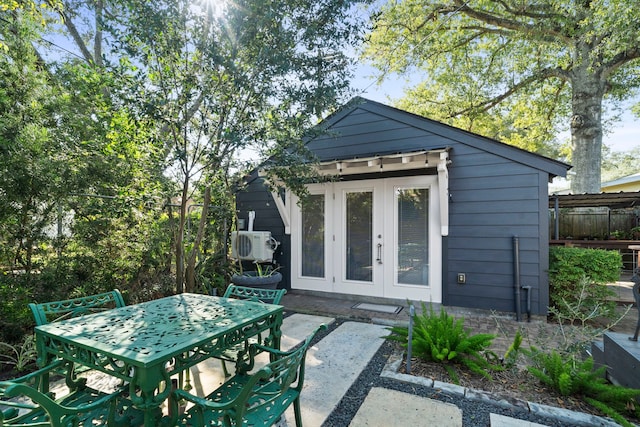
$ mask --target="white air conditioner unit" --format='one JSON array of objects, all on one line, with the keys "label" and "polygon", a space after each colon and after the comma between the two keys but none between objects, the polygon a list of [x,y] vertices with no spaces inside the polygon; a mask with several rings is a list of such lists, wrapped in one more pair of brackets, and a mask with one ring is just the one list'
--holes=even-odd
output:
[{"label": "white air conditioner unit", "polygon": [[251,260],[259,262],[272,262],[274,252],[280,243],[274,239],[269,231],[236,231],[231,233],[231,258],[242,260]]}]

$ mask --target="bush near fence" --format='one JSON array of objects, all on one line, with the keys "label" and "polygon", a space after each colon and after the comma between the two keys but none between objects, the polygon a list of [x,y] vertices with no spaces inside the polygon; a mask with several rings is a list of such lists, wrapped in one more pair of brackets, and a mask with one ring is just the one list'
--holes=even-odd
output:
[{"label": "bush near fence", "polygon": [[[606,284],[615,282],[619,280],[622,266],[622,255],[617,251],[571,247],[550,247],[549,263],[550,300],[553,307],[560,309],[565,306],[564,302],[575,303],[580,297],[586,306],[595,306],[600,303],[604,308],[604,312],[613,312],[615,304],[610,298],[614,294]],[[588,278],[592,285],[586,288],[586,295],[581,295],[581,289],[580,284],[584,277]]]}]

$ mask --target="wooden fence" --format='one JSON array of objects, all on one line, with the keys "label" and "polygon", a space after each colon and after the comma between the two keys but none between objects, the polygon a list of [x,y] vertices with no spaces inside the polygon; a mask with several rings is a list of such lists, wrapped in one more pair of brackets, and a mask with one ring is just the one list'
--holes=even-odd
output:
[{"label": "wooden fence", "polygon": [[[600,211],[583,211],[561,210],[559,216],[559,235],[560,239],[575,239],[580,240],[584,239],[605,240],[612,238],[625,239],[632,239],[633,237],[631,229],[639,225],[638,213],[633,210],[607,210]],[[554,239],[555,233],[555,215],[553,210],[550,210],[550,238]]]},{"label": "wooden fence", "polygon": [[634,253],[628,246],[640,244],[640,236],[632,230],[640,225],[640,210],[636,209],[616,210],[603,209],[581,210],[561,209],[559,216],[559,239],[555,240],[555,211],[550,209],[550,245],[571,246],[602,249],[619,251],[622,257],[623,271],[630,273],[635,266]]}]

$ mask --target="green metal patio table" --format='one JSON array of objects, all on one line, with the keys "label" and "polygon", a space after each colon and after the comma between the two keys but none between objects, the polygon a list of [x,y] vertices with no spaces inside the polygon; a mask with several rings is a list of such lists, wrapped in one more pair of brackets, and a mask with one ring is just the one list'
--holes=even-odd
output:
[{"label": "green metal patio table", "polygon": [[130,397],[134,405],[145,412],[145,426],[157,426],[161,406],[171,393],[171,377],[209,358],[222,354],[225,350],[243,342],[250,337],[268,332],[267,344],[276,348],[280,346],[283,306],[250,301],[186,293],[39,326],[35,327],[38,363],[42,365],[55,358],[62,358],[106,373],[130,383]]}]

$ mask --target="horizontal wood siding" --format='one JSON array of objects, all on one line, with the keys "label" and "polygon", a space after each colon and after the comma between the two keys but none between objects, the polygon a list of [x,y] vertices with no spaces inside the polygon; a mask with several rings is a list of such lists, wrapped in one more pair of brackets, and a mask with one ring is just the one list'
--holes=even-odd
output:
[{"label": "horizontal wood siding", "polygon": [[321,161],[347,158],[360,157],[421,150],[428,148],[442,148],[448,140],[420,129],[368,112],[361,112],[357,114],[351,114],[333,126],[326,135],[317,137],[307,144],[308,148],[315,153]]},{"label": "horizontal wood siding", "polygon": [[377,155],[383,155],[415,151],[425,148],[444,148],[446,141],[439,137],[434,137],[431,141],[424,137],[402,138],[392,141],[366,142],[366,140],[359,141],[354,140],[351,145],[344,147],[339,147],[337,143],[321,148],[314,150],[320,161],[324,161],[337,160],[358,157],[369,157]]},{"label": "horizontal wood siding", "polygon": [[[546,314],[548,301],[548,234],[547,181],[550,174],[565,176],[567,165],[411,114],[373,102],[357,98],[354,103],[337,112],[322,123],[327,132],[308,141],[307,146],[322,161],[358,158],[423,150],[450,148],[449,182],[450,200],[449,236],[443,238],[443,302],[447,305],[513,312],[515,308],[513,236],[518,236],[520,245],[520,284],[532,287],[531,301],[533,314]],[[238,193],[237,200],[240,217],[248,220],[248,210],[256,211],[255,230],[269,230],[282,244],[276,258],[284,267],[285,287],[290,288],[290,237],[284,235],[284,227],[270,194],[266,192],[260,180],[254,180],[246,190]],[[457,284],[457,273],[466,273],[466,284]],[[522,310],[526,308],[525,295],[522,291]],[[401,173],[426,173],[422,170]],[[354,176],[347,179],[358,179],[366,176]]]},{"label": "horizontal wood siding", "polygon": [[[451,164],[449,169],[450,211],[450,232],[447,240],[448,246],[447,272],[443,272],[447,305],[497,310],[511,312],[515,311],[514,236],[518,236],[520,249],[520,285],[539,289],[541,265],[540,260],[540,171],[530,167],[464,144],[454,144],[451,151]],[[532,310],[534,314],[546,314],[546,303],[542,304],[538,292],[532,292]],[[457,284],[457,273],[466,273],[466,284]],[[522,311],[526,309],[525,291],[521,291]]]},{"label": "horizontal wood siding", "polygon": [[[255,211],[254,231],[270,231],[275,239],[280,242],[280,245],[274,254],[274,261],[278,264],[283,275],[283,279],[279,287],[289,289],[291,288],[290,281],[290,274],[288,265],[290,258],[290,235],[285,235],[283,223],[271,194],[267,191],[263,179],[254,179],[246,189],[239,191],[236,195],[236,205],[239,218],[245,219],[245,226],[244,230],[247,230],[249,220],[248,215],[249,211]],[[244,262],[244,266],[251,268],[251,262]]]}]

